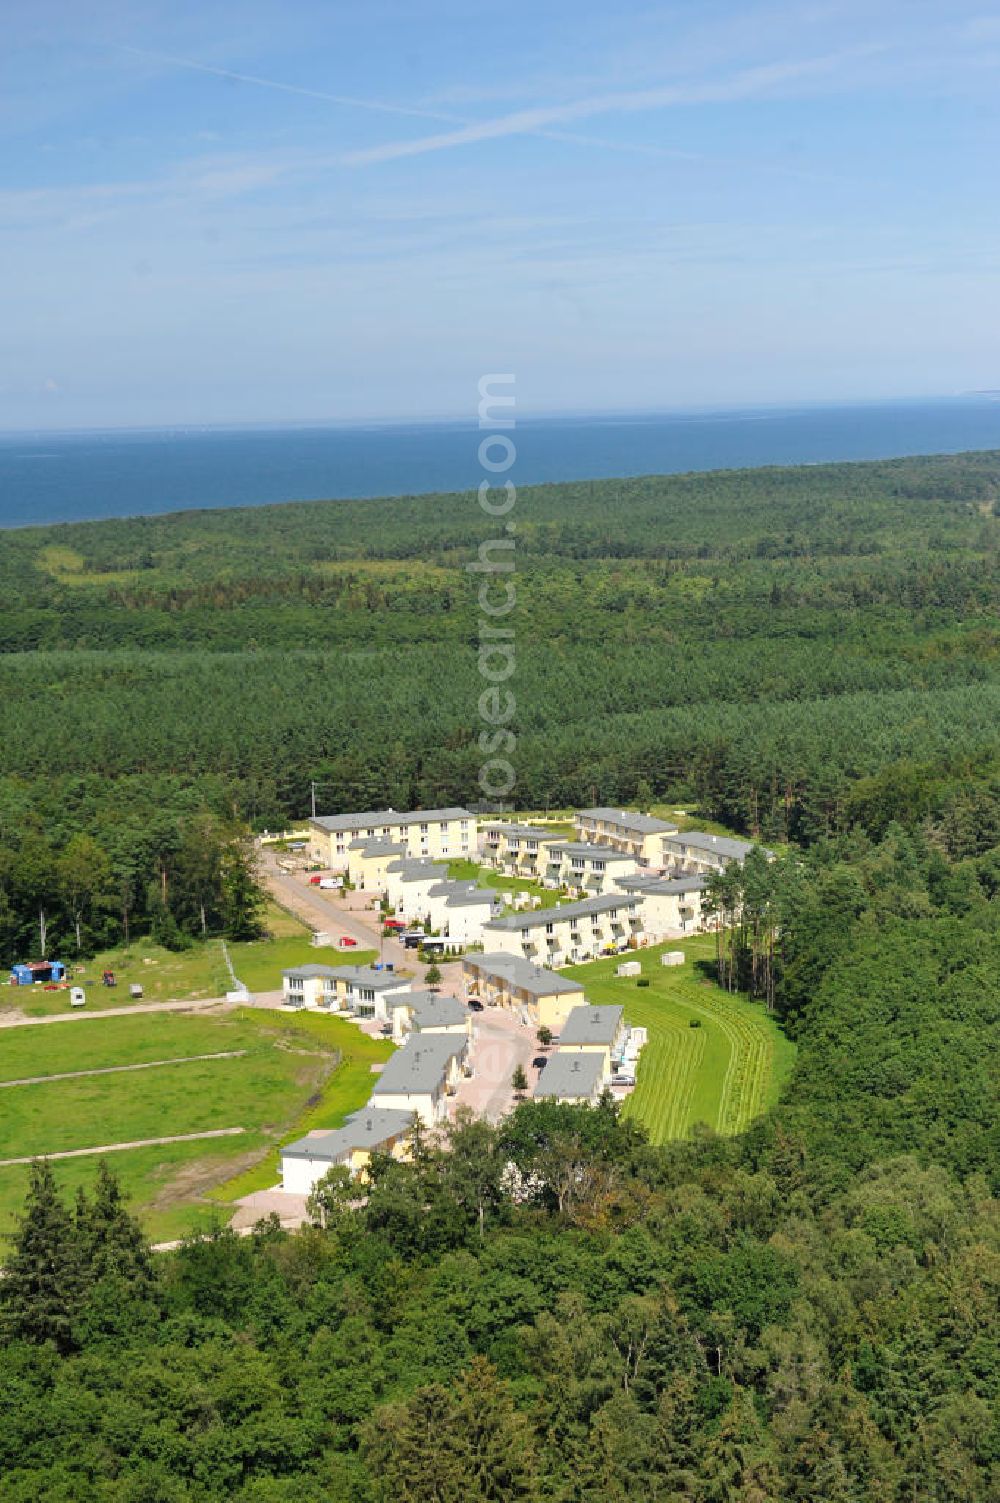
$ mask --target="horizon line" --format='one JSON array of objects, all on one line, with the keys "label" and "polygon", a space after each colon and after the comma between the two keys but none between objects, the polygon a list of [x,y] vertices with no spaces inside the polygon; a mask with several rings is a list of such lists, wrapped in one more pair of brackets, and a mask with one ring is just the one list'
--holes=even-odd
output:
[{"label": "horizon line", "polygon": [[[409,416],[399,415],[343,418],[323,417],[201,420],[192,419],[128,424],[73,425],[64,427],[39,426],[0,428],[0,439],[83,437],[91,435],[175,433],[231,433],[252,431],[315,430],[359,431],[376,428],[429,428],[479,424],[471,409],[468,413]],[[518,426],[557,421],[621,421],[629,419],[653,420],[660,418],[776,413],[965,401],[1000,402],[1000,388],[978,388],[953,392],[859,397],[852,396],[724,403],[697,403],[692,405],[608,408],[548,408],[518,418]]]}]

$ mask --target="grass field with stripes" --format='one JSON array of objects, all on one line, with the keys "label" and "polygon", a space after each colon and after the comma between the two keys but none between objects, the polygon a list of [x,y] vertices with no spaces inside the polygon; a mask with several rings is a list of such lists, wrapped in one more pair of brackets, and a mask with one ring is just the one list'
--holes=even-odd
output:
[{"label": "grass field with stripes", "polygon": [[[635,1091],[627,1100],[624,1112],[643,1121],[654,1144],[685,1137],[696,1123],[704,1123],[724,1135],[740,1132],[774,1102],[794,1062],[795,1047],[761,1005],[720,989],[704,968],[716,953],[714,936],[700,935],[640,952],[573,968],[569,974],[581,980],[592,1003],[623,1003],[628,1023],[647,1027],[649,1040],[641,1056]],[[635,979],[615,975],[622,958],[639,960],[650,986],[639,988]],[[667,949],[684,950],[684,966],[663,967],[660,955]]]}]

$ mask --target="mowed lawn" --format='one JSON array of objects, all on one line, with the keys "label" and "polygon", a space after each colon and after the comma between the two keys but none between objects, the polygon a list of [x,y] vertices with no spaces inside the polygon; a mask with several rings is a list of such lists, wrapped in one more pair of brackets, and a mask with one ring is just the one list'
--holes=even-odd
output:
[{"label": "mowed lawn", "polygon": [[[698,1122],[726,1135],[741,1131],[775,1101],[794,1061],[795,1047],[761,1005],[725,992],[699,970],[695,962],[714,958],[715,937],[702,935],[636,953],[573,968],[566,973],[581,980],[592,1003],[623,1003],[628,1023],[647,1027],[650,1040],[641,1055],[636,1088],[625,1104],[625,1113],[644,1122],[654,1144],[685,1137]],[[635,978],[618,978],[614,972],[623,959],[638,959],[650,987],[638,988]],[[684,966],[662,967],[660,956],[667,949],[684,950]]]},{"label": "mowed lawn", "polygon": [[556,890],[543,887],[540,883],[526,878],[508,877],[492,868],[463,859],[455,859],[447,862],[449,877],[454,880],[476,882],[479,886],[505,892],[526,892],[538,897],[542,908],[551,907],[565,900],[564,894]]},{"label": "mowed lawn", "polygon": [[[369,1038],[343,1019],[243,1010],[217,1017],[176,1014],[150,1014],[0,1031],[0,1080],[241,1050],[239,1057],[173,1063],[145,1070],[0,1088],[0,1159],[239,1126],[245,1132],[231,1138],[115,1152],[110,1159],[153,1237],[175,1236],[214,1214],[205,1197],[247,1170],[267,1186],[277,1180],[276,1145],[315,1125],[335,1126],[369,1098],[373,1065],[389,1057],[391,1044]],[[0,1242],[8,1239],[25,1190],[26,1166],[0,1167]],[[71,1190],[93,1178],[97,1156],[54,1163],[59,1182]]]}]

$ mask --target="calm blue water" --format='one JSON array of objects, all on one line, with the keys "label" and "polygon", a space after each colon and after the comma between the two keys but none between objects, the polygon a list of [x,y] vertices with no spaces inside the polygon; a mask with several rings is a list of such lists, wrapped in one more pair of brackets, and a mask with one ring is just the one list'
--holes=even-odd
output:
[{"label": "calm blue water", "polygon": [[[203,507],[230,507],[305,499],[361,497],[463,490],[484,478],[477,462],[478,429],[472,422],[416,425],[200,430],[183,429],[53,435],[0,435],[0,526],[146,514]],[[518,484],[778,464],[811,463],[1000,448],[1000,402],[987,396],[942,401],[676,415],[532,420],[520,423],[514,433],[519,457],[510,475]]]}]

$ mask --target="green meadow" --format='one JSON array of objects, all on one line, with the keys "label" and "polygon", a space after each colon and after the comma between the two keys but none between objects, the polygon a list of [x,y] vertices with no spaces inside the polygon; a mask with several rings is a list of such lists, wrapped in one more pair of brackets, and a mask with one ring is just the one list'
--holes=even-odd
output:
[{"label": "green meadow", "polygon": [[[590,1002],[624,1004],[627,1022],[648,1028],[648,1043],[641,1054],[636,1087],[625,1105],[625,1113],[644,1122],[655,1144],[687,1136],[698,1122],[726,1135],[740,1132],[775,1101],[794,1061],[795,1047],[761,1005],[722,990],[703,968],[714,958],[715,937],[700,935],[643,951],[570,969],[567,973],[583,982]],[[639,960],[650,986],[641,989],[634,978],[617,978],[615,970],[624,958]],[[677,949],[685,952],[684,966],[663,967],[662,952]]]},{"label": "green meadow", "polygon": [[[225,1213],[220,1204],[277,1180],[277,1145],[314,1126],[335,1126],[369,1098],[373,1066],[387,1059],[393,1046],[371,1038],[343,1019],[243,1009],[220,1015],[148,1014],[0,1031],[0,1080],[166,1060],[187,1060],[124,1073],[0,1088],[0,1159],[234,1127],[244,1130],[235,1137],[114,1152],[111,1158],[151,1236],[167,1239]],[[26,1165],[0,1166],[0,1242],[8,1239],[25,1190]],[[59,1181],[71,1191],[92,1178],[97,1155],[54,1163]],[[231,1059],[191,1060],[190,1055],[242,1051]]]}]

